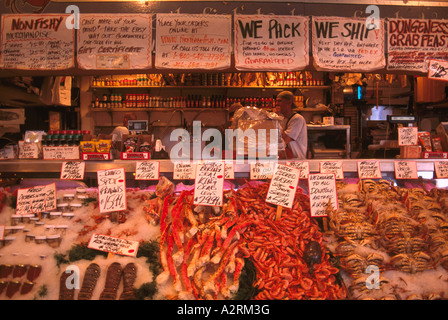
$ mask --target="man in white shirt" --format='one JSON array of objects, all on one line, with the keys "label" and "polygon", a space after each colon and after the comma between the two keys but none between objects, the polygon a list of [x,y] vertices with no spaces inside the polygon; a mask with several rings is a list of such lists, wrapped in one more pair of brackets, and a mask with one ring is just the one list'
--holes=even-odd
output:
[{"label": "man in white shirt", "polygon": [[292,153],[292,157],[298,159],[306,159],[308,142],[306,121],[303,116],[292,110],[297,106],[294,103],[294,95],[289,91],[283,91],[277,95],[276,104],[276,112],[283,115],[284,119],[282,125],[282,139]]}]

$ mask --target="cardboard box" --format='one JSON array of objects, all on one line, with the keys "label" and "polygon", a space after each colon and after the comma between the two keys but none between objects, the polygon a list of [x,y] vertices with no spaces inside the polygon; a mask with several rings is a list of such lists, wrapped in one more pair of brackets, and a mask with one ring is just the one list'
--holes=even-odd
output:
[{"label": "cardboard box", "polygon": [[417,145],[415,146],[401,146],[400,149],[400,158],[403,159],[418,159],[422,157],[422,147],[421,145]]}]

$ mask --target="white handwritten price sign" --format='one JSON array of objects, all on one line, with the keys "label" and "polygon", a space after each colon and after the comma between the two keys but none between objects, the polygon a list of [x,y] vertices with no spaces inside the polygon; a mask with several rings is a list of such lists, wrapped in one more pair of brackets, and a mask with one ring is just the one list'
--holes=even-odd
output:
[{"label": "white handwritten price sign", "polygon": [[268,161],[259,161],[261,162],[250,163],[250,178],[251,180],[262,179],[260,180],[267,179],[271,179],[273,174],[274,169],[274,165],[272,162]]},{"label": "white handwritten price sign", "polygon": [[448,178],[448,161],[435,161],[434,163],[434,167],[437,179],[438,178]]},{"label": "white handwritten price sign", "polygon": [[136,162],[135,176],[135,180],[158,180],[159,178],[159,171],[160,163],[157,161],[143,161],[141,162]]},{"label": "white handwritten price sign", "polygon": [[299,182],[300,172],[298,169],[287,166],[281,164],[277,164],[271,180],[270,184],[266,198],[266,202],[276,205],[288,208],[292,208],[298,183]]},{"label": "white handwritten price sign", "polygon": [[44,146],[42,147],[43,159],[46,160],[77,160],[80,158],[79,147],[77,146],[71,147],[73,146],[64,146],[54,147]]},{"label": "white handwritten price sign", "polygon": [[0,67],[5,68],[36,70],[60,70],[74,67],[74,56],[75,32],[74,28],[70,29],[66,27],[66,19],[71,16],[67,14],[34,14],[30,15],[26,14],[12,15],[2,15],[1,45]]},{"label": "white handwritten price sign", "polygon": [[448,60],[444,61],[440,60],[429,60],[428,78],[431,79],[448,81]]},{"label": "white handwritten price sign", "polygon": [[448,24],[446,20],[405,18],[401,19],[387,19],[388,33],[388,58],[387,69],[392,70],[406,70],[428,73],[430,59],[448,61],[448,51],[446,47],[446,31]]},{"label": "white handwritten price sign", "polygon": [[223,190],[225,170],[224,162],[218,162],[206,162],[197,164],[194,194],[194,204],[197,205],[218,206],[222,206],[223,202]]},{"label": "white handwritten price sign", "polygon": [[336,185],[336,180],[334,174],[326,174],[318,173],[316,174],[310,174],[308,180],[309,185],[310,207],[311,212],[310,213],[311,217],[318,217],[327,216],[326,210],[330,203],[332,207],[335,211],[339,208]]},{"label": "white handwritten price sign", "polygon": [[225,162],[225,179],[234,179],[234,166],[233,162]]},{"label": "white handwritten price sign", "polygon": [[120,238],[112,237],[105,235],[98,234],[94,233],[91,237],[88,244],[88,248],[110,253],[115,254],[127,256],[136,257],[138,251],[139,243],[138,241],[134,241]]},{"label": "white handwritten price sign", "polygon": [[156,68],[185,69],[224,69],[230,67],[231,61],[231,15],[177,14],[156,14],[156,51],[155,62]]},{"label": "white handwritten price sign", "polygon": [[69,161],[67,162],[63,162],[62,165],[60,177],[61,180],[82,180],[84,179],[85,169],[85,162],[81,161]]},{"label": "white handwritten price sign", "polygon": [[417,161],[396,161],[394,162],[395,174],[395,178],[398,179],[418,179],[417,165]]},{"label": "white handwritten price sign", "polygon": [[235,67],[239,70],[260,70],[287,71],[297,70],[305,68],[309,64],[308,33],[308,29],[309,21],[308,17],[298,16],[250,15],[236,15],[234,25],[234,41]]},{"label": "white handwritten price sign", "polygon": [[104,213],[118,211],[123,211],[127,209],[126,192],[126,186],[125,173],[124,168],[120,168],[114,169],[101,170],[97,172],[98,185],[99,203],[99,207],[100,213]]},{"label": "white handwritten price sign", "polygon": [[342,161],[321,161],[320,164],[320,173],[331,173],[335,174],[336,179],[344,179],[343,169],[343,165]]},{"label": "white handwritten price sign", "polygon": [[39,157],[39,148],[38,143],[34,142],[32,142],[18,141],[18,158],[21,159],[38,159]]},{"label": "white handwritten price sign", "polygon": [[318,68],[329,70],[349,70],[366,71],[385,68],[384,39],[385,30],[383,21],[379,22],[378,28],[370,29],[366,28],[366,18],[323,17],[312,17],[312,41],[314,62]]},{"label": "white handwritten price sign", "polygon": [[418,128],[416,127],[402,127],[398,128],[398,142],[399,146],[403,146],[418,145]]},{"label": "white handwritten price sign", "polygon": [[357,162],[358,171],[358,175],[360,179],[378,179],[382,178],[379,161],[373,160],[361,160]]},{"label": "white handwritten price sign", "polygon": [[307,161],[288,161],[287,160],[286,165],[294,168],[299,169],[300,173],[300,179],[308,179],[309,173],[310,175],[309,162]]},{"label": "white handwritten price sign", "polygon": [[151,67],[151,52],[152,16],[147,14],[80,14],[80,30],[78,31],[77,54],[78,65],[83,69],[141,69]]},{"label": "white handwritten price sign", "polygon": [[38,213],[52,210],[56,209],[56,183],[51,184],[42,186],[37,186],[29,188],[22,189],[18,189],[17,198],[16,214],[21,215],[25,214]]},{"label": "white handwritten price sign", "polygon": [[176,180],[184,180],[195,179],[196,175],[196,163],[190,162],[186,162],[182,161],[180,162],[176,162],[174,163],[173,174],[173,179]]}]

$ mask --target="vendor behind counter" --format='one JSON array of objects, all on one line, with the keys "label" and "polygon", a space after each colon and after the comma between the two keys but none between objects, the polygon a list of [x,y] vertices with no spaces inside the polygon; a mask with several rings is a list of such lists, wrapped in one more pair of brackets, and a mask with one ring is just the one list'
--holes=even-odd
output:
[{"label": "vendor behind counter", "polygon": [[285,118],[281,124],[281,132],[282,138],[286,146],[286,158],[291,159],[307,159],[307,154],[308,138],[306,122],[303,116],[292,109],[297,108],[294,102],[294,95],[289,91],[284,91],[277,94],[276,105],[276,112]]}]

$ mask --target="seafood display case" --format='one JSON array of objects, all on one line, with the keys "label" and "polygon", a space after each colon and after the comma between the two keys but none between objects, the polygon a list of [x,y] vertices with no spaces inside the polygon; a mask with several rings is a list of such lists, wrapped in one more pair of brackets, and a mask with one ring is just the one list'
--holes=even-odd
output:
[{"label": "seafood display case", "polygon": [[[0,300],[37,300],[194,299],[276,299],[377,300],[446,299],[448,274],[448,218],[446,212],[446,192],[443,179],[434,179],[434,162],[430,159],[417,161],[420,178],[416,180],[394,179],[393,160],[380,160],[383,179],[358,179],[357,160],[343,160],[344,179],[337,180],[338,209],[327,206],[327,217],[310,217],[310,198],[307,179],[300,179],[292,208],[278,211],[278,207],[265,202],[270,180],[249,180],[249,164],[235,164],[235,178],[224,182],[224,204],[220,207],[193,205],[194,180],[172,180],[173,164],[168,160],[160,160],[160,179],[135,185],[135,161],[86,162],[86,180],[77,182],[57,180],[61,165],[58,161],[23,160],[0,163],[3,180],[12,184],[2,188],[1,197],[0,226],[4,228],[4,237],[1,241]],[[94,177],[97,170],[125,167],[127,175],[126,210],[106,213],[99,213],[98,188]],[[16,213],[17,189],[56,183],[57,209],[22,215]],[[139,243],[136,255],[114,254],[107,246],[128,245],[134,242]],[[309,160],[310,174],[319,172],[319,160]],[[79,287],[66,285],[76,271],[79,275]],[[95,236],[103,240],[101,249],[90,245]],[[31,178],[37,170],[42,174]]]}]

